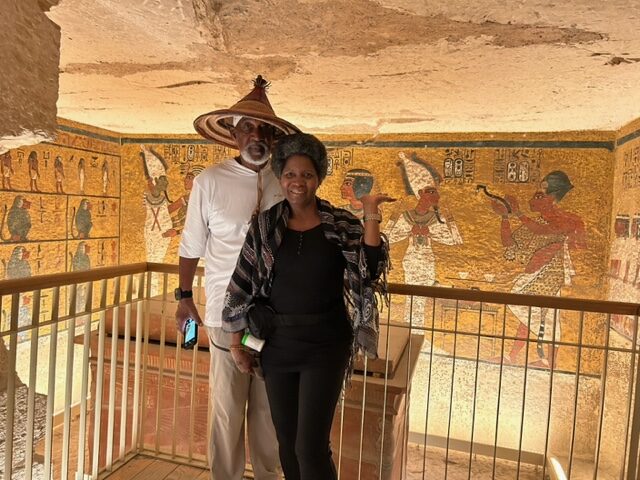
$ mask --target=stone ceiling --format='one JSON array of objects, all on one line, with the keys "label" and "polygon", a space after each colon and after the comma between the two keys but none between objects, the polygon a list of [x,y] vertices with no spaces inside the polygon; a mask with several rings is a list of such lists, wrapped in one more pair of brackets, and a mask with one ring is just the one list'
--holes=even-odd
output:
[{"label": "stone ceiling", "polygon": [[276,112],[309,132],[346,133],[490,131],[543,131],[593,129],[614,129],[640,116],[640,0],[350,0],[62,0],[46,14],[62,28],[58,116],[125,133],[193,133],[192,121],[200,113],[229,106],[250,90],[252,78],[259,72],[272,82],[270,98]]}]

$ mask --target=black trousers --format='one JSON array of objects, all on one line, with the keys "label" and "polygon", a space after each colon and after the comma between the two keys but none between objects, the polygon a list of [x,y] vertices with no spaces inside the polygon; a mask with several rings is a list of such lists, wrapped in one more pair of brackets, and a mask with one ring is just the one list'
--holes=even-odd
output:
[{"label": "black trousers", "polygon": [[272,416],[279,444],[279,456],[286,480],[337,480],[337,472],[332,459],[329,439],[335,409],[343,383],[346,364],[346,360],[339,365],[289,372],[265,371],[265,383]]}]

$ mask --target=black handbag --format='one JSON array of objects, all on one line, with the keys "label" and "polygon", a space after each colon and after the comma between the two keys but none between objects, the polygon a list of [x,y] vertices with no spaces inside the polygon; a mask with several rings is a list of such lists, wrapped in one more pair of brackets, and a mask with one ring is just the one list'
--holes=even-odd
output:
[{"label": "black handbag", "polygon": [[269,338],[275,328],[274,321],[276,313],[270,305],[264,300],[257,299],[247,313],[250,334],[257,338],[265,340]]}]

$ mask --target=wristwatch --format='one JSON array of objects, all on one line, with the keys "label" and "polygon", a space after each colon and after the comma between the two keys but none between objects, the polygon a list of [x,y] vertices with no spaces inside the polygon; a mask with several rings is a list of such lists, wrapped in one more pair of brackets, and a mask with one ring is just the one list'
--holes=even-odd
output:
[{"label": "wristwatch", "polygon": [[192,298],[193,296],[193,291],[191,290],[181,290],[179,287],[174,290],[175,301],[179,301],[185,298]]}]

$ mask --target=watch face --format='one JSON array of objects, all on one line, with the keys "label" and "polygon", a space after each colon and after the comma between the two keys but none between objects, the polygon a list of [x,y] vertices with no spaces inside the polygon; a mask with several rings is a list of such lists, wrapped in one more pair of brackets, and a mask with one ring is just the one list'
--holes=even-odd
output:
[{"label": "watch face", "polygon": [[176,288],[174,291],[175,300],[180,301],[182,297],[180,288]]}]

